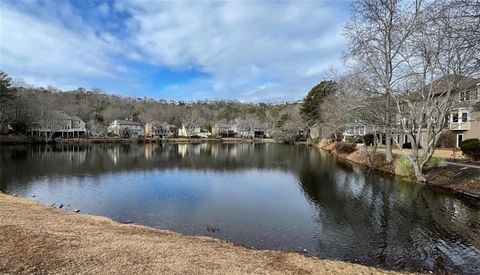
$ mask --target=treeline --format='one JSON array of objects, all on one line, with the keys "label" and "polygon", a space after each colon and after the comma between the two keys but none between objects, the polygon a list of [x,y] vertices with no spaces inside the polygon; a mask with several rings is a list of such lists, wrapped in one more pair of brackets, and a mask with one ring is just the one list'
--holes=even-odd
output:
[{"label": "treeline", "polygon": [[259,128],[266,130],[272,135],[282,139],[290,139],[305,127],[300,115],[298,103],[269,104],[265,103],[243,103],[236,101],[223,100],[190,102],[159,100],[144,98],[133,98],[107,94],[99,89],[87,90],[83,88],[67,91],[63,91],[51,87],[45,88],[32,87],[23,83],[13,83],[6,73],[1,73],[2,92],[0,93],[1,103],[0,115],[3,128],[8,124],[12,126],[15,132],[27,135],[30,126],[51,111],[56,110],[63,111],[72,116],[77,116],[87,123],[88,130],[94,135],[99,135],[106,132],[106,128],[110,122],[116,119],[129,119],[142,123],[158,121],[165,122],[179,126],[183,124],[196,125],[209,130],[216,124],[235,124],[240,128],[247,131]]}]

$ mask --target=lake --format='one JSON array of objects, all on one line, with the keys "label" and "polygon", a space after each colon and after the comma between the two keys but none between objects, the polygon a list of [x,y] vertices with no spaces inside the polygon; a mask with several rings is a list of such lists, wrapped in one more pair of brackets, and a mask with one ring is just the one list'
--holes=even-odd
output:
[{"label": "lake", "polygon": [[249,247],[295,251],[322,258],[342,260],[397,270],[421,271],[425,270],[473,273],[480,271],[480,200],[464,198],[431,187],[408,183],[337,160],[329,154],[309,147],[277,144],[238,144],[205,143],[201,144],[145,144],[0,146],[0,191],[34,199],[46,204],[64,205],[66,211],[80,210],[84,213],[106,216],[121,222],[127,221],[191,235],[204,235],[231,241]]}]

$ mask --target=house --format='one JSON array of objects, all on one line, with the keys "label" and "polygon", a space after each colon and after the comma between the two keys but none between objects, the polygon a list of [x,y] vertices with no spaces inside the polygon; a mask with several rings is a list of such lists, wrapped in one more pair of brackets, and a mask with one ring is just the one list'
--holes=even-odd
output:
[{"label": "house", "polygon": [[[459,147],[463,140],[475,138],[480,138],[480,79],[465,77],[463,77],[459,83],[457,88],[452,90],[453,99],[452,106],[455,106],[447,117],[446,126],[442,134],[453,135],[455,138],[455,142],[449,146],[455,147]],[[448,81],[442,78],[432,83],[434,96],[437,100],[443,97],[448,88],[447,85]],[[401,144],[409,142],[407,136],[401,133],[396,137],[397,141]],[[420,145],[423,147],[426,141],[427,132],[423,131],[420,136]],[[397,124],[399,123],[397,118]]]},{"label": "house", "polygon": [[238,133],[238,127],[235,125],[218,123],[212,127],[212,135],[215,136],[224,138],[235,137]]},{"label": "house", "polygon": [[150,137],[172,138],[177,136],[177,128],[175,125],[169,124],[165,122],[162,123],[158,122],[151,122],[145,124],[145,136]]},{"label": "house", "polygon": [[255,128],[253,132],[254,139],[255,138],[269,138],[269,133],[264,129],[259,128]]},{"label": "house", "polygon": [[62,137],[79,137],[85,134],[86,132],[85,122],[84,122],[79,118],[75,116],[71,116],[66,113],[62,111],[52,111],[46,113],[42,118],[33,123],[30,129],[30,134],[34,136],[55,137],[53,136]]},{"label": "house", "polygon": [[198,138],[207,138],[211,135],[209,132],[202,129],[198,126],[191,126],[187,127],[185,124],[181,124],[183,125],[178,129],[178,135],[179,137]]},{"label": "house", "polygon": [[344,139],[350,137],[359,137],[363,136],[367,134],[367,127],[363,123],[355,121],[356,122],[352,122],[348,123],[344,126],[344,130],[342,134],[344,138]]},{"label": "house", "polygon": [[451,131],[456,137],[456,142],[455,146],[459,147],[462,141],[467,139],[478,138],[480,139],[480,79],[475,79],[474,81],[470,81],[469,85],[455,94],[455,100],[458,101],[456,108],[451,111],[449,118],[449,125],[447,131]]},{"label": "house", "polygon": [[145,136],[145,132],[143,126],[139,123],[131,120],[125,119],[126,120],[121,119],[117,119],[113,121],[112,121],[108,127],[107,129],[107,133],[123,137],[141,137]]},{"label": "house", "polygon": [[251,130],[244,130],[239,132],[239,136],[245,138],[269,138],[270,136],[270,134],[266,129],[262,128],[254,128]]}]

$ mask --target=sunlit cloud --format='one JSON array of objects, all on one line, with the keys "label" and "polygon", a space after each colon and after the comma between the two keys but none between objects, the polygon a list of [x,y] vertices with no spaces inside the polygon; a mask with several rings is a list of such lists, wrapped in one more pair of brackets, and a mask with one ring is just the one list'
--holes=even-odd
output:
[{"label": "sunlit cloud", "polygon": [[[191,99],[217,98],[238,99],[244,101],[269,101],[299,99],[314,85],[321,80],[326,69],[333,66],[341,66],[340,55],[346,44],[341,34],[343,24],[348,18],[349,2],[313,1],[253,1],[243,2],[171,1],[126,1],[86,2],[82,6],[75,2],[62,2],[58,5],[35,1],[20,4],[7,1],[2,3],[0,28],[1,32],[1,69],[18,77],[34,79],[42,85],[60,85],[49,81],[56,78],[73,82],[60,84],[64,87],[82,85],[100,88],[117,91],[125,95],[145,96],[154,98]],[[121,83],[138,83],[153,75],[162,79],[161,75],[150,73],[156,68],[181,74],[185,71],[197,71],[199,76],[189,73],[190,78],[178,82],[174,78],[170,81],[167,76],[157,86],[155,79],[148,79],[149,84],[132,91],[131,85]],[[49,83],[42,83],[41,78],[48,79]],[[149,72],[143,70],[145,66],[149,66]]]}]

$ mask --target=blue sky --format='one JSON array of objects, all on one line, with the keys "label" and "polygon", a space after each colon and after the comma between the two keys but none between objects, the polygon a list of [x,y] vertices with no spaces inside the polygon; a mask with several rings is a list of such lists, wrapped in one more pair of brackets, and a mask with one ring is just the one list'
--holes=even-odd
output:
[{"label": "blue sky", "polygon": [[341,55],[346,46],[346,41],[342,34],[343,26],[349,18],[349,1],[137,1],[79,1],[56,0],[44,1],[22,0],[0,0],[0,69],[35,86],[52,86],[62,89],[75,89],[80,86],[88,89],[99,88],[109,93],[127,96],[179,100],[230,99],[252,102],[266,101],[275,102],[300,99],[333,68],[342,68]]}]

